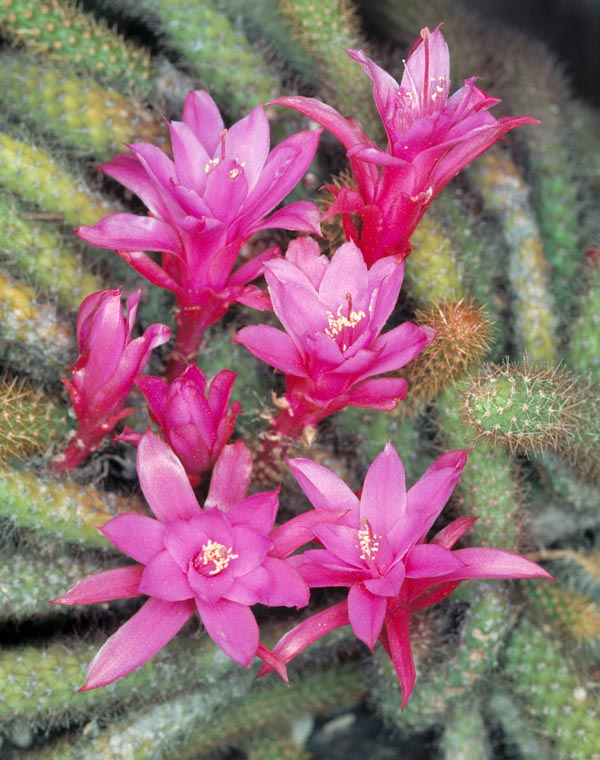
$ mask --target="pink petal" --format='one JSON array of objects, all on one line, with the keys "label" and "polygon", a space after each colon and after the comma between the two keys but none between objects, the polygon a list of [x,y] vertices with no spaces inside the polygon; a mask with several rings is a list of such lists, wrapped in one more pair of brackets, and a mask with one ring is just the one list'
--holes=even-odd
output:
[{"label": "pink petal", "polygon": [[224,124],[217,106],[212,98],[206,91],[197,90],[189,93],[184,104],[182,119],[191,129],[201,142],[209,155],[214,156],[221,139],[221,135],[224,128]]},{"label": "pink petal", "polygon": [[314,536],[314,527],[325,522],[335,522],[347,515],[347,510],[336,511],[326,510],[315,511],[311,510],[297,516],[277,527],[271,532],[270,537],[273,543],[273,548],[270,552],[271,556],[281,558],[288,557],[301,546],[313,540]]},{"label": "pink petal", "polygon": [[419,544],[411,549],[405,557],[404,562],[406,569],[406,578],[436,578],[440,576],[450,576],[460,575],[464,568],[464,564],[459,558],[456,553],[442,546],[434,544]]},{"label": "pink petal", "polygon": [[88,604],[110,601],[114,599],[129,598],[137,596],[141,593],[139,589],[140,581],[144,568],[141,564],[127,567],[112,569],[94,574],[73,585],[66,594],[53,600],[52,603],[69,605]]},{"label": "pink petal", "polygon": [[174,637],[194,613],[193,602],[168,602],[151,598],[125,623],[109,638],[96,655],[89,667],[85,684],[79,691],[83,691],[107,685],[131,672],[152,657]]},{"label": "pink petal", "polygon": [[240,215],[242,205],[248,194],[248,184],[244,173],[244,169],[231,159],[225,157],[208,173],[204,198],[214,217],[226,224],[232,223],[234,219]]},{"label": "pink petal", "polygon": [[170,210],[172,206],[164,196],[137,158],[133,155],[128,153],[122,153],[116,155],[107,162],[98,166],[99,170],[111,177],[138,196],[154,216],[168,218]]},{"label": "pink petal", "polygon": [[178,180],[182,185],[200,195],[204,192],[207,176],[206,168],[213,157],[212,153],[209,155],[202,143],[194,133],[190,126],[184,123],[173,121],[169,125],[175,168]]},{"label": "pink petal", "polygon": [[553,576],[537,564],[515,553],[493,548],[468,548],[453,551],[454,556],[465,565],[452,573],[448,580],[461,580],[471,578],[528,578],[539,577],[554,580]]},{"label": "pink petal", "polygon": [[388,647],[388,652],[391,658],[402,689],[402,710],[405,707],[416,681],[416,671],[412,654],[409,632],[409,613],[403,608],[387,616],[385,623],[385,631]]},{"label": "pink petal", "polygon": [[175,520],[188,520],[200,513],[200,508],[183,466],[170,447],[157,436],[148,431],[139,444],[137,455],[137,468],[140,484],[145,497],[158,520],[164,523]]},{"label": "pink petal", "polygon": [[327,468],[309,459],[298,458],[287,460],[288,464],[300,486],[314,507],[319,510],[332,510],[336,512],[348,510],[355,512],[358,519],[359,500],[346,484]]},{"label": "pink petal", "polygon": [[279,488],[268,492],[260,492],[252,495],[238,502],[231,507],[227,514],[228,520],[232,527],[243,525],[250,527],[257,531],[266,535],[272,530],[279,504],[278,496],[279,492]]},{"label": "pink petal", "polygon": [[256,325],[242,328],[236,335],[234,342],[244,346],[255,356],[265,363],[275,367],[287,374],[301,376],[305,374],[303,358],[289,336],[277,328],[265,325]]},{"label": "pink petal", "polygon": [[392,526],[405,515],[406,507],[406,490],[404,468],[401,460],[395,448],[388,442],[381,453],[376,458],[369,468],[365,477],[360,502],[360,510],[361,518],[366,518],[376,534],[387,535]]},{"label": "pink petal", "polygon": [[172,277],[157,263],[146,254],[139,251],[127,252],[129,251],[117,251],[118,255],[151,283],[157,286],[171,291],[177,295],[181,290],[179,283]]},{"label": "pink petal", "polygon": [[379,374],[400,369],[414,359],[435,337],[435,332],[429,328],[417,326],[409,322],[405,322],[397,327],[379,336],[371,345],[370,349],[376,356],[368,371],[357,377],[357,382],[369,375]]},{"label": "pink petal", "polygon": [[249,190],[253,188],[257,182],[269,154],[270,142],[270,129],[268,120],[262,107],[257,105],[251,112],[228,129],[225,140],[225,152],[227,157],[237,160],[239,164],[243,164]]},{"label": "pink petal", "polygon": [[156,556],[145,568],[140,586],[141,592],[149,596],[167,601],[181,601],[192,598],[194,595],[187,580],[187,576],[173,559],[169,552],[165,550]]},{"label": "pink petal", "polygon": [[151,416],[163,429],[165,425],[165,411],[166,403],[169,391],[169,384],[157,377],[147,376],[138,376],[134,382],[136,387],[140,390],[148,405]]},{"label": "pink petal", "polygon": [[231,659],[248,667],[256,654],[259,643],[259,629],[253,614],[247,606],[238,604],[224,599],[208,604],[196,599],[197,608],[203,623],[209,635],[213,640]]},{"label": "pink petal", "polygon": [[436,534],[431,540],[430,544],[438,544],[447,548],[452,548],[467,530],[474,525],[478,518],[476,517],[461,517],[453,521],[443,529]]},{"label": "pink petal", "polygon": [[361,131],[356,129],[353,123],[330,106],[316,99],[299,96],[279,97],[269,103],[269,105],[280,105],[290,107],[316,121],[330,131],[348,149],[363,142]]},{"label": "pink petal", "polygon": [[250,228],[253,234],[261,230],[270,229],[282,229],[312,234],[321,235],[321,231],[320,224],[321,214],[317,206],[311,202],[307,201],[295,201],[270,215],[261,221],[252,224]]},{"label": "pink petal", "polygon": [[148,516],[136,514],[124,514],[114,517],[99,529],[118,549],[142,564],[146,564],[164,549],[164,525],[158,521]]},{"label": "pink petal", "polygon": [[105,217],[92,227],[86,226],[80,226],[76,231],[79,237],[90,244],[95,246],[132,252],[139,251],[158,251],[181,255],[182,251],[181,240],[171,225],[156,218],[139,216],[123,213],[117,213]]},{"label": "pink petal", "polygon": [[[284,663],[288,663],[311,644],[334,630],[349,624],[347,600],[341,602],[306,619],[283,636],[273,649],[273,654]],[[262,676],[274,669],[265,663],[259,671],[258,676]]]},{"label": "pink petal", "polygon": [[408,391],[408,384],[404,378],[378,378],[370,380],[366,380],[360,383],[349,392],[345,405],[355,406],[388,411],[396,408],[399,401],[405,397]]},{"label": "pink petal", "polygon": [[355,584],[350,589],[348,597],[348,613],[351,626],[355,635],[369,647],[372,653],[376,641],[379,637],[385,618],[387,606],[387,598],[374,595],[364,588],[363,584]]},{"label": "pink petal", "polygon": [[258,603],[269,606],[283,606],[300,608],[306,606],[309,600],[309,588],[296,569],[283,560],[277,559],[267,556],[260,567],[254,571],[238,578],[233,588],[227,593],[227,597],[232,600],[247,604],[254,604]]},{"label": "pink petal", "polygon": [[363,582],[365,588],[373,594],[380,596],[390,597],[394,597],[398,596],[404,582],[405,576],[405,569],[403,561],[398,561],[388,569],[385,574],[380,577],[366,578]]},{"label": "pink petal", "polygon": [[212,475],[209,491],[204,505],[205,509],[212,507],[216,507],[225,513],[235,504],[243,500],[247,493],[250,483],[252,468],[252,456],[242,440],[235,443],[225,446],[215,464]]}]

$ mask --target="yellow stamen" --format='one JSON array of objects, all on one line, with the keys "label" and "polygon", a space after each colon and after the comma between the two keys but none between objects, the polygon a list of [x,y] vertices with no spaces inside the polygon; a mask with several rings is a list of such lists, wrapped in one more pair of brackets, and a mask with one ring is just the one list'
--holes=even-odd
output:
[{"label": "yellow stamen", "polygon": [[208,573],[208,575],[215,575],[226,569],[232,560],[240,556],[233,553],[232,549],[210,539],[207,543],[202,546],[202,551],[198,554],[193,563],[196,568],[208,565],[212,563],[213,567]]}]

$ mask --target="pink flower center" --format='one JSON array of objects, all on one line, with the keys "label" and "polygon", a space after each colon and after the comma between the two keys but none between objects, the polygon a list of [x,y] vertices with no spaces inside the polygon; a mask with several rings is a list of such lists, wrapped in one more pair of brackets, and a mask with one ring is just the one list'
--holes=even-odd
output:
[{"label": "pink flower center", "polygon": [[228,567],[231,561],[239,557],[239,555],[233,553],[232,548],[209,539],[207,543],[202,545],[202,549],[192,561],[192,565],[196,571],[203,575],[211,576],[216,575]]},{"label": "pink flower center", "polygon": [[366,315],[363,310],[355,311],[352,307],[352,294],[346,293],[347,309],[347,314],[341,313],[344,307],[343,303],[339,306],[335,316],[332,311],[327,311],[328,322],[328,326],[325,330],[325,334],[336,341],[343,352],[352,344],[354,336],[353,333],[354,329]]}]

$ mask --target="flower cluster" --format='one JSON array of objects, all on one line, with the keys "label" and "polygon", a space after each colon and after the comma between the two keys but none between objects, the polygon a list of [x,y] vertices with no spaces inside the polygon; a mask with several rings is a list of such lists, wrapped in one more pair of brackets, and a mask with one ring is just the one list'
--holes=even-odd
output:
[{"label": "flower cluster", "polygon": [[[145,603],[102,647],[91,664],[83,690],[104,686],[132,671],[164,647],[197,612],[211,640],[236,662],[248,667],[255,656],[263,660],[261,675],[274,670],[287,680],[286,665],[315,640],[346,624],[371,650],[380,641],[393,663],[406,705],[416,679],[409,632],[411,615],[451,594],[458,585],[468,579],[551,577],[540,566],[516,554],[495,548],[453,548],[477,519],[463,515],[428,539],[467,462],[468,451],[451,451],[439,457],[408,491],[402,461],[390,442],[370,466],[358,495],[327,468],[309,459],[289,459],[288,466],[313,507],[276,527],[280,489],[249,493],[253,457],[243,441],[231,442],[241,405],[232,399],[235,373],[224,369],[209,380],[194,362],[204,333],[235,302],[274,312],[285,330],[264,324],[243,327],[234,339],[284,375],[286,385],[267,440],[280,443],[312,433],[324,418],[350,406],[389,411],[407,395],[407,381],[396,374],[434,339],[434,330],[405,321],[385,330],[399,297],[410,237],[427,206],[453,175],[511,128],[535,121],[529,117],[496,119],[487,112],[497,101],[476,88],[473,78],[449,98],[449,55],[441,31],[424,31],[408,59],[401,85],[360,51],[347,51],[373,82],[374,98],[389,138],[385,151],[371,143],[361,125],[314,99],[295,97],[274,100],[311,116],[344,143],[354,176],[351,185],[331,189],[336,197],[326,216],[340,214],[347,240],[328,257],[313,238],[300,237],[290,243],[285,256],[270,248],[234,269],[242,245],[257,231],[275,227],[320,235],[318,208],[304,200],[273,210],[295,186],[314,157],[320,131],[297,132],[270,151],[268,122],[260,106],[228,130],[207,92],[190,93],[180,122],[170,123],[173,160],[152,145],[136,142],[101,168],[144,201],[149,215],[115,214],[77,232],[89,243],[114,249],[154,285],[171,290],[175,296],[177,333],[166,377],[141,376],[152,349],[170,338],[165,325],[151,325],[140,338],[130,338],[140,293],[127,297],[128,318],[122,316],[120,290],[98,292],[84,301],[76,324],[81,354],[66,385],[72,397],[79,428],[54,467],[65,470],[82,462],[131,410],[124,406],[134,384],[141,393],[158,432],[125,429],[118,439],[137,445],[137,471],[141,488],[154,516],[122,513],[102,527],[103,535],[136,563],[85,578],[55,602],[69,605],[145,596]],[[347,599],[307,618],[283,636],[272,650],[262,644],[253,605],[304,608],[313,588],[347,587]],[[264,273],[268,293],[248,284]],[[211,472],[201,503],[194,491]]]}]

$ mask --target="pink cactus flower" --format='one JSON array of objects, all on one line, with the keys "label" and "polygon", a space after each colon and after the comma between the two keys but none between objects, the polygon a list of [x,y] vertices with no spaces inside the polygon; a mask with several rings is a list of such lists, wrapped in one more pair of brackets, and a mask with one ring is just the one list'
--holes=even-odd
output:
[{"label": "pink cactus flower", "polygon": [[[293,459],[289,464],[298,482],[316,510],[327,521],[320,525],[312,518],[309,526],[314,538],[325,548],[306,551],[292,559],[311,588],[338,586],[350,588],[347,599],[302,622],[283,637],[273,650],[275,656],[287,663],[314,641],[336,628],[350,624],[356,636],[372,650],[379,639],[392,661],[402,688],[402,706],[407,705],[416,677],[409,636],[410,614],[444,599],[464,580],[476,578],[552,578],[541,567],[519,555],[493,548],[451,549],[477,518],[464,517],[454,520],[427,543],[426,536],[451,495],[467,459],[466,451],[451,451],[438,458],[407,493],[402,463],[394,447],[388,443],[369,468],[359,499],[341,480],[326,468],[308,459]],[[279,544],[289,554],[307,541],[301,525],[306,514],[280,528]],[[333,525],[331,514],[345,512]],[[267,664],[261,672],[270,670]]]},{"label": "pink cactus flower", "polygon": [[[318,143],[319,131],[309,130],[292,135],[271,151],[269,124],[263,109],[258,107],[227,130],[216,105],[206,91],[194,91],[187,96],[183,112],[183,122],[170,122],[173,161],[154,145],[139,142],[128,146],[131,154],[119,154],[99,168],[139,196],[148,208],[148,216],[119,213],[108,216],[92,227],[82,226],[76,232],[91,245],[114,249],[151,283],[174,292],[178,309],[176,314],[177,332],[175,349],[183,360],[169,374],[174,377],[194,358],[204,330],[223,316],[229,305],[237,301],[265,309],[267,305],[259,290],[247,283],[262,274],[263,262],[277,254],[277,248],[271,248],[231,273],[242,245],[256,232],[266,229],[282,229],[319,233],[319,213],[315,205],[304,200],[293,203],[267,217],[298,183],[312,160]],[[162,253],[162,266],[144,252],[155,251]]]},{"label": "pink cactus flower", "polygon": [[[468,79],[460,89],[449,98],[450,79],[449,50],[439,27],[432,33],[425,27],[405,63],[405,70],[400,84],[359,50],[346,50],[373,82],[374,100],[387,134],[388,142],[385,151],[373,144],[361,125],[353,119],[344,117],[331,107],[315,99],[300,97],[280,97],[272,103],[291,107],[317,121],[334,134],[345,146],[354,176],[355,187],[328,187],[336,198],[326,215],[342,214],[346,235],[359,245],[369,266],[382,257],[392,254],[404,258],[410,251],[410,237],[422,216],[437,194],[462,168],[481,154],[508,131],[520,125],[540,123],[528,116],[496,119],[487,110],[499,102],[475,86],[475,78]],[[353,220],[354,215],[360,220],[360,232]]]},{"label": "pink cactus flower", "polygon": [[289,562],[280,558],[270,535],[278,507],[278,490],[246,496],[251,474],[251,455],[242,442],[225,447],[216,464],[204,508],[200,507],[182,465],[166,443],[148,431],[138,446],[137,467],[141,487],[155,517],[133,514],[118,515],[100,529],[114,545],[139,564],[101,572],[80,581],[54,603],[71,605],[94,603],[146,594],[149,598],[139,610],[108,639],[92,661],[82,691],[106,685],[126,675],[149,659],[170,641],[197,610],[210,638],[233,660],[247,667],[256,654],[285,677],[285,670],[260,642],[258,626],[250,606],[258,603],[271,606],[304,606],[308,603],[309,588]]},{"label": "pink cactus flower", "polygon": [[300,238],[291,242],[285,259],[274,260],[265,264],[265,274],[274,310],[287,332],[265,325],[245,327],[238,332],[235,340],[249,349],[256,357],[286,373],[286,391],[281,403],[285,407],[275,423],[276,430],[298,438],[305,426],[315,426],[319,420],[349,405],[386,410],[393,409],[408,390],[406,380],[397,377],[373,378],[384,373],[397,370],[413,359],[434,338],[433,330],[407,322],[381,335],[382,330],[396,303],[403,279],[403,264],[392,256],[381,260],[368,270],[359,248],[352,242],[342,245],[330,259],[320,254],[318,243],[309,238]]},{"label": "pink cactus flower", "polygon": [[[231,370],[223,370],[215,376],[208,387],[203,372],[194,364],[190,364],[183,373],[170,384],[157,377],[143,376],[136,379],[135,383],[146,399],[151,417],[161,428],[165,439],[182,463],[193,487],[197,486],[216,461],[225,445],[229,443],[234,430],[237,415],[242,411],[240,403],[235,401],[229,410],[229,402],[236,376]],[[143,435],[127,429],[120,439],[138,444]]]},{"label": "pink cactus flower", "polygon": [[149,326],[141,337],[132,340],[131,335],[142,290],[127,296],[127,316],[123,316],[121,301],[122,289],[108,289],[90,295],[83,301],[78,314],[76,329],[80,355],[71,369],[72,379],[63,378],[63,382],[69,392],[78,423],[77,431],[64,452],[55,459],[53,466],[55,471],[70,469],[78,465],[90,454],[98,449],[104,437],[113,430],[119,420],[135,411],[124,406],[135,379],[145,368],[152,350],[170,339],[170,329],[161,323]]}]

